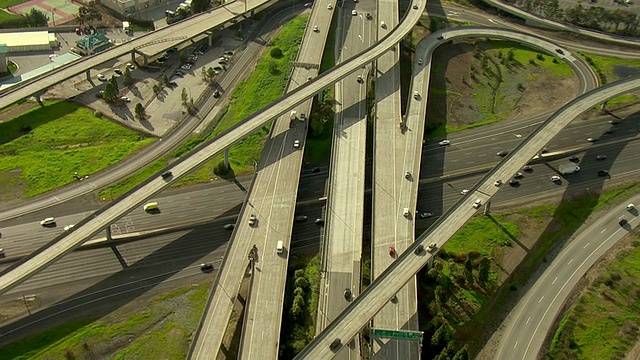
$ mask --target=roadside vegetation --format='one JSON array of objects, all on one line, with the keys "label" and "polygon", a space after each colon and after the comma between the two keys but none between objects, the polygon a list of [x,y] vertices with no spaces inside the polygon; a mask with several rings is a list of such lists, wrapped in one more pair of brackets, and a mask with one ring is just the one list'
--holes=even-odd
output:
[{"label": "roadside vegetation", "polygon": [[604,267],[599,274],[580,295],[563,317],[553,339],[548,356],[552,359],[573,359],[578,358],[601,359],[623,359],[636,342],[640,333],[640,305],[638,301],[640,285],[640,240],[636,237],[630,246]]},{"label": "roadside vegetation", "polygon": [[[640,75],[640,60],[636,59],[627,59],[589,54],[582,52],[577,52],[578,55],[588,62],[591,67],[597,74],[601,85],[616,81],[631,76]],[[630,93],[606,101],[609,108],[637,103],[640,98],[638,92]]]},{"label": "roadside vegetation", "polygon": [[[423,355],[425,359],[454,358],[458,352],[467,352],[473,358],[484,345],[504,314],[505,307],[512,297],[513,292],[526,283],[530,277],[547,259],[550,253],[559,248],[584,222],[595,211],[604,210],[640,191],[640,184],[629,184],[603,193],[599,196],[592,196],[564,202],[557,206],[542,206],[476,217],[464,226],[438,254],[433,269],[424,268],[417,276],[418,284],[420,330],[424,330]],[[532,244],[527,255],[517,254],[520,243]],[[417,234],[421,233],[423,229],[418,229]]]},{"label": "roadside vegetation", "polygon": [[83,319],[49,329],[31,337],[7,345],[0,349],[3,359],[23,360],[56,359],[82,359],[99,358],[122,359],[184,359],[188,351],[190,335],[195,331],[205,305],[208,294],[208,286],[190,285],[157,297],[145,303],[139,303],[135,306],[128,305],[127,312],[118,311],[101,319]]},{"label": "roadside vegetation", "polygon": [[102,201],[111,201],[117,198],[147,179],[153,174],[159,171],[168,164],[166,158],[163,158],[145,167],[141,170],[121,181],[115,184],[102,189],[98,193],[98,198]]},{"label": "roadside vegetation", "polygon": [[290,260],[287,279],[281,334],[280,358],[291,359],[299,352],[315,337],[318,300],[320,281],[320,270],[321,262],[320,255],[306,255]]},{"label": "roadside vegetation", "polygon": [[72,102],[54,102],[42,107],[35,108],[13,119],[0,123],[0,182],[6,185],[0,191],[0,200],[9,200],[34,196],[84,178],[120,161],[141,148],[150,144],[155,140],[113,123]]},{"label": "roadside vegetation", "polygon": [[[239,84],[232,94],[228,111],[210,132],[200,135],[187,143],[174,152],[174,156],[181,156],[194,148],[198,145],[218,135],[277,99],[283,95],[291,69],[291,62],[295,60],[307,21],[308,15],[296,18],[284,26],[269,44],[269,49],[258,61],[255,69],[246,81]],[[238,144],[229,149],[229,161],[235,175],[253,172],[254,161],[258,161],[271,125],[268,124]],[[214,176],[213,169],[220,166],[223,156],[219,155],[191,174],[180,181],[179,185],[208,181]]]}]

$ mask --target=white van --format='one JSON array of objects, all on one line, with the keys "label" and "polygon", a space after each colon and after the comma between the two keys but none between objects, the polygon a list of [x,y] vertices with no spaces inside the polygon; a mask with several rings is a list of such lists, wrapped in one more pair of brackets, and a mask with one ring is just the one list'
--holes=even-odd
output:
[{"label": "white van", "polygon": [[383,21],[381,21],[380,24],[381,27],[385,29],[387,28],[385,27],[387,27],[385,22]]},{"label": "white van", "polygon": [[276,250],[277,254],[282,254],[284,251],[284,245],[282,240],[279,240],[277,243],[277,245]]}]

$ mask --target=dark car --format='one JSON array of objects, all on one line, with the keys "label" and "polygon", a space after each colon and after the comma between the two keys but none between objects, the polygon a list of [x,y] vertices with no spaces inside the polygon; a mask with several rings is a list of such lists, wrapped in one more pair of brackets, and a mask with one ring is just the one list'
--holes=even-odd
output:
[{"label": "dark car", "polygon": [[625,219],[621,219],[619,222],[619,225],[623,227],[627,225],[628,223],[629,222]]},{"label": "dark car", "polygon": [[598,176],[602,177],[606,177],[610,176],[608,170],[601,170],[597,172]]},{"label": "dark car", "polygon": [[163,179],[167,179],[172,177],[172,173],[171,171],[167,171],[163,173],[161,174],[163,175],[161,175]]},{"label": "dark car", "polygon": [[317,173],[321,171],[322,170],[318,167],[315,167],[312,169],[312,173]]},{"label": "dark car", "polygon": [[520,185],[520,181],[513,179],[509,181],[509,185],[515,187],[519,186]]},{"label": "dark car", "polygon": [[318,218],[315,220],[315,224],[320,226],[324,225],[325,222],[324,219],[320,218]]},{"label": "dark car", "polygon": [[524,178],[524,174],[520,172],[519,172],[515,174],[514,177],[516,179],[520,179]]},{"label": "dark car", "polygon": [[168,82],[167,85],[168,87],[173,88],[178,87],[178,84],[174,81],[170,81],[172,82]]},{"label": "dark car", "polygon": [[120,69],[114,69],[114,73],[118,74],[119,75],[123,75],[123,71]]},{"label": "dark car", "polygon": [[424,253],[424,247],[421,243],[420,245],[418,245],[414,251],[414,252],[416,255],[420,255],[420,254]]},{"label": "dark car", "polygon": [[569,159],[569,161],[576,163],[578,163],[580,161],[578,157],[576,156],[571,156]]},{"label": "dark car", "polygon": [[232,56],[234,55],[233,51],[226,51],[225,50],[224,55]]},{"label": "dark car", "polygon": [[342,344],[341,343],[341,339],[339,338],[337,338],[333,340],[329,347],[330,349],[331,350],[335,352],[336,351],[340,348]]},{"label": "dark car", "polygon": [[533,170],[533,168],[531,166],[527,165],[525,166],[524,166],[522,170],[528,172],[532,172]]},{"label": "dark car", "polygon": [[218,98],[222,95],[221,94],[219,90],[215,90],[213,94],[214,98]]},{"label": "dark car", "polygon": [[211,272],[214,270],[214,267],[212,263],[202,263],[200,266],[201,271],[206,273]]},{"label": "dark car", "polygon": [[345,300],[350,301],[351,301],[352,295],[352,293],[350,289],[348,287],[344,292],[344,296]]},{"label": "dark car", "polygon": [[606,160],[607,158],[607,156],[603,154],[601,155],[599,155],[595,158],[598,160]]},{"label": "dark car", "polygon": [[372,18],[372,17],[371,13],[366,12],[368,13],[365,14],[366,18],[367,19],[371,20]]},{"label": "dark car", "polygon": [[559,49],[554,50],[559,54],[564,55],[564,54],[563,50]]},{"label": "dark car", "polygon": [[230,230],[234,229],[235,225],[235,224],[228,223],[230,224],[226,224],[222,227],[226,230]]}]

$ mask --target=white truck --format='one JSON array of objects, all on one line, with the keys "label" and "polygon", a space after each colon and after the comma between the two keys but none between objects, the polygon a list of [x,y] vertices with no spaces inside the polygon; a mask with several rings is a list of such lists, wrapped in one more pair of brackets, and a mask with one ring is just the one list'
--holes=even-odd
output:
[{"label": "white truck", "polygon": [[580,171],[580,167],[577,165],[573,163],[569,163],[567,164],[563,164],[559,166],[559,172],[563,175],[567,175],[575,173],[579,171]]}]

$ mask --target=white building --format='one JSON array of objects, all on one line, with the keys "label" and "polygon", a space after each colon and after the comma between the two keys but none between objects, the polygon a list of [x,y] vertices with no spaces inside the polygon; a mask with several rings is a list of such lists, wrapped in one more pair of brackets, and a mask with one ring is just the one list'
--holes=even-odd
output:
[{"label": "white building", "polygon": [[47,31],[32,31],[30,32],[22,32],[0,33],[0,44],[6,45],[8,53],[39,51],[48,51],[59,46],[59,43],[55,33],[50,33]]}]

